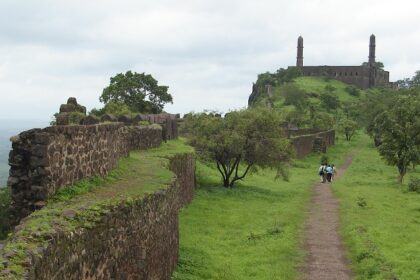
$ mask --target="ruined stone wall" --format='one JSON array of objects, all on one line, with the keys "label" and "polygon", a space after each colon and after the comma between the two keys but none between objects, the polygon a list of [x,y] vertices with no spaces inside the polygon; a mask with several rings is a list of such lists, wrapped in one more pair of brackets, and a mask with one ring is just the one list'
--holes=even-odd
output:
[{"label": "ruined stone wall", "polygon": [[375,86],[390,86],[389,77],[389,72],[367,66],[301,66],[303,76],[321,76],[328,77],[339,80],[348,84],[351,84],[363,89]]},{"label": "ruined stone wall", "polygon": [[178,116],[174,114],[162,113],[160,114],[139,114],[135,116],[132,120],[135,122],[142,121],[147,121],[152,124],[160,124],[162,127],[162,136],[165,141],[178,138],[178,129],[177,122]]},{"label": "ruined stone wall", "polygon": [[[97,222],[88,228],[75,229],[71,232],[57,232],[52,235],[48,236],[47,243],[37,254],[28,254],[24,268],[26,272],[22,279],[40,280],[63,279],[94,279],[99,280],[118,279],[157,279],[162,280],[169,279],[178,262],[179,247],[178,210],[191,200],[195,185],[195,160],[192,154],[182,154],[170,159],[169,167],[176,176],[165,188],[142,197],[132,197],[129,203],[124,201],[103,211]],[[13,279],[6,266],[0,275],[0,279]]]},{"label": "ruined stone wall", "polygon": [[325,76],[333,78],[341,81],[346,83],[355,85],[363,89],[369,88],[370,86],[369,78],[370,72],[369,67],[361,66],[303,66],[302,71],[304,76]]},{"label": "ruined stone wall", "polygon": [[297,129],[286,129],[286,134],[288,138],[293,137],[306,135],[313,134],[320,132],[322,130],[315,128],[301,128]]},{"label": "ruined stone wall", "polygon": [[162,131],[160,127],[153,126],[143,127],[129,127],[119,123],[95,125],[54,126],[43,129],[35,129],[24,132],[12,138],[12,150],[9,157],[10,173],[8,184],[12,189],[11,218],[12,225],[35,210],[42,208],[45,204],[45,200],[56,192],[60,188],[71,185],[79,180],[96,175],[103,176],[116,167],[120,158],[127,156],[130,150],[137,149],[143,149],[159,146],[162,140]]},{"label": "ruined stone wall", "polygon": [[316,152],[318,151],[325,152],[327,147],[331,146],[335,144],[335,130],[329,130],[329,131],[314,133],[315,134],[304,135],[293,137],[291,137],[291,142],[294,148],[296,153],[296,157],[300,159],[315,151]]}]

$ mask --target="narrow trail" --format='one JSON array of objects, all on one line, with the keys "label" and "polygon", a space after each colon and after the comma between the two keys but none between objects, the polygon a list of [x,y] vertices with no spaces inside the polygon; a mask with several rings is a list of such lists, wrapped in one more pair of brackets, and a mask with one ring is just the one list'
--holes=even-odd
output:
[{"label": "narrow trail", "polygon": [[[352,279],[351,273],[339,233],[339,208],[337,199],[332,192],[330,184],[326,183],[319,183],[314,186],[312,200],[304,231],[305,241],[304,247],[307,253],[307,258],[303,268],[303,280],[343,280]],[[342,176],[345,171],[350,165],[352,161],[352,157],[348,156],[343,164],[337,171],[337,177]]]}]

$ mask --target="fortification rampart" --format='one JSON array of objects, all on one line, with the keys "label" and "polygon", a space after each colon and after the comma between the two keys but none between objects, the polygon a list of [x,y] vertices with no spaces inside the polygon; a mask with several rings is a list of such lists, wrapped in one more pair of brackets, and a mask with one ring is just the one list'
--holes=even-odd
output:
[{"label": "fortification rampart", "polygon": [[[14,279],[18,273],[20,279],[35,279],[39,280],[66,279],[163,279],[169,279],[177,263],[179,251],[178,216],[179,209],[191,200],[195,184],[195,161],[193,155],[187,153],[174,156],[169,161],[168,165],[174,174],[173,178],[166,185],[149,194],[137,195],[125,196],[118,196],[113,200],[107,196],[99,204],[101,209],[94,205],[86,206],[78,199],[72,202],[79,205],[65,205],[71,209],[77,209],[74,213],[62,209],[63,214],[53,212],[60,217],[67,216],[66,222],[60,222],[48,216],[47,208],[40,210],[39,214],[30,216],[15,230],[13,238],[9,239],[2,253],[2,271],[0,275],[0,279]],[[42,214],[46,217],[44,228],[48,226],[51,230],[32,233],[29,237],[25,229],[29,224],[33,226]],[[16,272],[16,254],[13,249],[28,241],[34,243],[32,237],[37,241],[30,246],[25,247],[18,257],[19,261],[18,266],[24,272]],[[163,166],[161,161],[157,166]],[[93,216],[89,211],[95,211]],[[76,221],[78,226],[72,226]]]},{"label": "fortification rampart", "polygon": [[92,176],[103,176],[116,167],[119,159],[128,155],[131,150],[152,148],[160,145],[162,141],[162,128],[157,125],[143,127],[135,126],[125,126],[119,122],[110,124],[88,125],[53,126],[42,129],[35,129],[24,132],[12,138],[12,150],[9,157],[10,173],[8,184],[12,191],[11,215],[11,224],[14,225],[35,210],[42,208],[48,198],[61,188],[71,185],[77,181]]},{"label": "fortification rampart", "polygon": [[[291,136],[290,138],[291,142],[294,147],[296,154],[297,158],[302,158],[313,152],[325,152],[328,147],[335,144],[335,130],[328,130],[330,131],[318,132],[314,133],[305,135],[299,134],[299,132],[294,132],[296,136]],[[308,130],[307,132],[312,132]]]}]

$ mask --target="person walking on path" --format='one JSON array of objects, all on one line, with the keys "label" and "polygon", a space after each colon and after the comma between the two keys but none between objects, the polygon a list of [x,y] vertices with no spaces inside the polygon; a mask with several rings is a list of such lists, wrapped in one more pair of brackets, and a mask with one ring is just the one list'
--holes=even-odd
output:
[{"label": "person walking on path", "polygon": [[327,180],[329,182],[331,182],[332,177],[333,173],[333,168],[328,164],[326,168],[325,168]]},{"label": "person walking on path", "polygon": [[325,170],[326,166],[325,164],[321,164],[320,168],[319,169],[320,182],[323,183],[325,183],[326,179],[326,177]]}]

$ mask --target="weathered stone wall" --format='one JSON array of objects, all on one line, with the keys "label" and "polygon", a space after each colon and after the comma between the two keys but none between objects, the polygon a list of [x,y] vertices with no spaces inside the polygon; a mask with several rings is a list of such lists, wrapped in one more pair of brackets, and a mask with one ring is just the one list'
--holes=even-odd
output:
[{"label": "weathered stone wall", "polygon": [[300,128],[296,129],[286,129],[286,133],[288,138],[293,137],[306,135],[313,134],[321,132],[321,129],[313,128]]},{"label": "weathered stone wall", "polygon": [[[122,121],[128,124],[136,123],[140,121],[147,121],[152,124],[158,124],[162,126],[162,136],[164,141],[178,138],[178,131],[177,122],[178,116],[174,114],[163,113],[159,114],[138,114],[132,118],[128,116],[121,120]],[[108,121],[113,118],[107,118]]]},{"label": "weathered stone wall", "polygon": [[129,127],[119,123],[95,125],[54,126],[43,129],[35,129],[24,132],[12,138],[12,150],[9,157],[9,163],[11,167],[8,183],[12,190],[11,221],[12,225],[35,210],[42,208],[45,204],[45,200],[61,188],[72,184],[81,179],[97,175],[103,176],[116,167],[120,158],[127,156],[130,150],[137,149],[144,149],[159,146],[162,140],[162,130],[159,126],[137,127]]},{"label": "weathered stone wall", "polygon": [[301,66],[303,76],[321,76],[328,77],[339,80],[346,83],[355,85],[362,89],[366,89],[375,86],[390,86],[389,77],[389,72],[380,69],[372,68],[368,66]]},{"label": "weathered stone wall", "polygon": [[291,142],[294,147],[296,154],[297,158],[302,158],[311,153],[312,152],[317,151],[326,152],[326,148],[335,144],[335,132],[333,129],[328,131],[315,133],[313,134],[304,135],[293,137],[291,137]]},{"label": "weathered stone wall", "polygon": [[[195,185],[195,160],[193,155],[188,154],[174,156],[170,161],[169,167],[176,175],[166,188],[160,190],[142,197],[138,197],[128,203],[124,201],[103,212],[95,224],[88,228],[76,229],[71,232],[57,232],[48,238],[47,244],[36,254],[28,254],[27,259],[28,265],[24,266],[26,276],[22,279],[46,280],[59,279],[94,279],[98,280],[119,279],[157,279],[162,280],[169,279],[178,262],[179,247],[178,210],[191,200]],[[0,279],[13,279],[6,266],[0,275]]]}]

